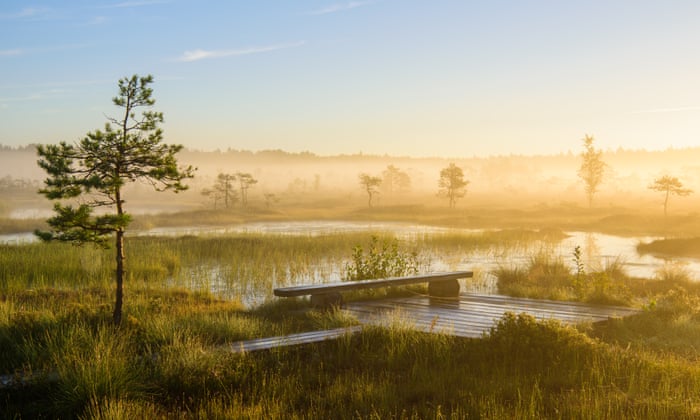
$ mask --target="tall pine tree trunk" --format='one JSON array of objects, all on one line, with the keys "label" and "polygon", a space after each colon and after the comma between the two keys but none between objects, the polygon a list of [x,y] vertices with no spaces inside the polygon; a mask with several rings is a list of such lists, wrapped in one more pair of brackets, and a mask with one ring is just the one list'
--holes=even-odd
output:
[{"label": "tall pine tree trunk", "polygon": [[[123,295],[123,283],[125,271],[124,266],[125,255],[124,252],[124,231],[123,227],[119,227],[116,232],[115,246],[116,250],[116,269],[115,273],[116,279],[116,283],[115,304],[113,316],[113,321],[115,325],[120,325],[122,317]],[[124,213],[122,205],[121,192],[120,188],[116,188],[115,194],[117,213],[120,218],[124,215]]]},{"label": "tall pine tree trunk", "polygon": [[116,233],[116,295],[113,316],[113,321],[115,325],[119,325],[121,321],[122,317],[123,293],[124,265],[125,256],[124,255],[124,231],[120,229]]}]

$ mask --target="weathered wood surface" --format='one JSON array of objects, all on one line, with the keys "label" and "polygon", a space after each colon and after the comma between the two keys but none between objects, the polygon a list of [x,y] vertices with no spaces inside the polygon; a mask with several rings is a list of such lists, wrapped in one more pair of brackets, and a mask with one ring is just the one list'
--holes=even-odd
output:
[{"label": "weathered wood surface", "polygon": [[[425,297],[394,298],[347,303],[343,309],[357,318],[362,324],[387,325],[395,321],[406,323],[421,331],[451,334],[456,336],[477,338],[490,331],[506,312],[527,313],[539,319],[556,319],[568,324],[575,324],[585,322],[595,322],[632,315],[639,311],[631,308],[585,304],[581,303],[516,298],[498,295],[467,294],[463,292],[458,299],[440,299]],[[353,334],[361,330],[361,325],[331,330],[308,332],[286,336],[250,340],[231,344],[231,349],[236,352],[252,351],[317,342],[340,337],[347,334]]]},{"label": "weathered wood surface", "polygon": [[394,320],[408,323],[420,330],[428,332],[440,332],[463,337],[480,337],[491,330],[506,312],[530,314],[538,319],[556,319],[568,324],[603,321],[608,319],[628,316],[638,312],[636,309],[620,307],[596,305],[580,303],[516,298],[498,295],[467,294],[463,292],[458,299],[447,300],[423,297],[398,298],[346,303],[345,309],[363,324],[387,325]]},{"label": "weathered wood surface", "polygon": [[454,280],[473,277],[473,271],[454,271],[456,272],[439,273],[435,273],[423,275],[366,280],[336,282],[319,284],[295,286],[276,288],[273,292],[275,296],[282,297],[291,297],[327,293],[337,293],[345,291],[392,286],[398,286],[428,282]]},{"label": "weathered wood surface", "polygon": [[360,331],[363,326],[354,326],[350,327],[346,327],[329,330],[313,331],[281,336],[247,340],[231,344],[230,347],[233,352],[244,352],[262,350],[280,347],[312,343],[339,338],[345,335],[350,335]]}]

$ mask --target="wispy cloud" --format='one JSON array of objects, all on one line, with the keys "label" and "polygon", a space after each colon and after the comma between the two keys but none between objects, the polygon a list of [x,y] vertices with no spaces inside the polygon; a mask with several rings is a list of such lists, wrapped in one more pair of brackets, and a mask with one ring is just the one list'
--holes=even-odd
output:
[{"label": "wispy cloud", "polygon": [[33,19],[41,16],[46,14],[50,10],[46,8],[24,8],[19,11],[8,13],[0,13],[0,20],[12,20]]},{"label": "wispy cloud", "polygon": [[[44,92],[65,92],[69,90],[65,88],[74,87],[97,85],[114,83],[114,80],[86,80],[74,81],[52,82],[25,84],[12,84],[0,85],[0,89],[31,89],[38,90],[40,89]],[[32,99],[37,95],[33,95]]]},{"label": "wispy cloud", "polygon": [[9,49],[7,50],[0,50],[0,57],[13,56],[21,55],[24,52],[20,49]]},{"label": "wispy cloud", "polygon": [[74,90],[64,89],[48,89],[46,90],[36,91],[18,95],[16,96],[0,96],[0,105],[5,109],[9,108],[10,105],[15,104],[29,102],[35,102],[47,100],[51,100],[64,97],[71,94]]},{"label": "wispy cloud", "polygon": [[91,44],[64,44],[66,45],[45,46],[41,47],[25,48],[16,48],[12,49],[0,50],[0,57],[6,57],[32,54],[40,54],[44,53],[57,52],[81,49],[88,48],[92,46]]},{"label": "wispy cloud", "polygon": [[337,3],[328,6],[308,12],[304,14],[311,15],[322,15],[339,12],[345,11],[353,9],[374,3],[371,1],[352,1],[345,3]]},{"label": "wispy cloud", "polygon": [[18,102],[33,101],[43,99],[48,95],[41,93],[32,93],[34,94],[29,94],[25,96],[13,97],[0,97],[0,103]]},{"label": "wispy cloud", "polygon": [[660,113],[664,113],[687,112],[695,112],[700,111],[700,106],[689,106],[687,107],[665,108],[661,108],[646,110],[632,112],[632,114],[641,114]]},{"label": "wispy cloud", "polygon": [[190,51],[186,51],[178,59],[178,61],[189,62],[206,59],[217,58],[232,56],[238,56],[262,53],[285,49],[299,47],[305,44],[305,41],[297,41],[299,42],[271,45],[267,46],[251,47],[241,49],[227,50],[205,50],[199,49]]},{"label": "wispy cloud", "polygon": [[84,24],[88,26],[95,25],[100,25],[104,23],[108,20],[105,16],[93,16],[89,21]]},{"label": "wispy cloud", "polygon": [[100,8],[106,9],[115,8],[127,8],[147,6],[161,4],[165,4],[170,3],[170,0],[136,0],[132,1],[127,1],[100,6]]}]

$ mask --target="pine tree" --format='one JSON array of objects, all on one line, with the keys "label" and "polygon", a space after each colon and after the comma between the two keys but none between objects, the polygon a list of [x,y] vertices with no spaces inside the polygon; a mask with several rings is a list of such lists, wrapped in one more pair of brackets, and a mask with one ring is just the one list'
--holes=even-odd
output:
[{"label": "pine tree", "polygon": [[[40,145],[36,148],[39,158],[38,165],[49,174],[40,193],[52,200],[58,200],[54,206],[55,215],[47,220],[50,230],[35,232],[44,241],[58,240],[79,245],[92,243],[106,247],[109,239],[113,237],[115,241],[116,263],[116,295],[113,316],[114,323],[119,324],[122,318],[123,284],[125,272],[124,234],[132,218],[125,210],[123,196],[125,184],[139,180],[148,182],[158,191],[170,190],[175,192],[184,191],[188,187],[181,182],[185,179],[193,177],[194,170],[191,166],[179,168],[175,155],[182,149],[181,145],[163,145],[163,131],[158,127],[163,121],[163,114],[149,110],[155,103],[149,85],[154,81],[152,76],[140,77],[135,75],[130,78],[124,78],[118,81],[119,92],[112,102],[123,110],[119,118],[108,118],[104,131],[98,130],[89,133],[77,144]],[[95,214],[97,208],[106,209]]]}]

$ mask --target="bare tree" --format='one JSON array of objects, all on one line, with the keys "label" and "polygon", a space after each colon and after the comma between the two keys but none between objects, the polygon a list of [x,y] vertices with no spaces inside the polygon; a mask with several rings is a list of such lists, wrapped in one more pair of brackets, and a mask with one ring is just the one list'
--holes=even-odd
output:
[{"label": "bare tree", "polygon": [[372,202],[373,196],[379,193],[378,187],[383,183],[381,178],[376,176],[372,176],[366,173],[360,173],[359,176],[360,183],[365,190],[368,195],[368,207],[372,207]]},{"label": "bare tree", "polygon": [[221,173],[217,175],[217,180],[214,186],[214,190],[217,191],[224,201],[224,205],[227,209],[234,204],[237,199],[236,193],[233,184],[236,179],[236,175],[230,174]]},{"label": "bare tree", "polygon": [[269,208],[274,204],[278,203],[281,200],[273,193],[265,193],[264,195],[265,205],[268,209]]},{"label": "bare tree", "polygon": [[690,189],[684,188],[682,182],[676,177],[672,177],[668,175],[664,175],[654,180],[654,183],[647,188],[664,193],[664,216],[667,216],[667,209],[670,195],[686,196],[694,192]]},{"label": "bare tree", "polygon": [[586,194],[588,199],[589,207],[592,207],[593,199],[594,195],[598,192],[598,189],[603,180],[606,165],[602,159],[602,151],[595,149],[593,144],[594,140],[593,136],[585,135],[583,140],[584,150],[581,155],[583,161],[578,171],[578,175],[583,181]]},{"label": "bare tree", "polygon": [[457,199],[463,197],[466,193],[466,187],[469,183],[469,181],[464,179],[463,170],[455,165],[453,162],[447,167],[442,169],[440,173],[440,178],[438,183],[439,187],[439,195],[447,197],[449,201],[450,208],[455,208]]},{"label": "bare tree", "polygon": [[411,183],[410,175],[393,165],[388,165],[386,169],[382,173],[382,183],[383,189],[388,195],[392,195],[395,193],[409,190]]},{"label": "bare tree", "polygon": [[224,201],[224,208],[228,209],[233,206],[238,199],[237,193],[234,187],[234,183],[236,180],[236,175],[221,173],[219,173],[215,182],[211,189],[205,189],[201,191],[202,195],[209,197],[214,201],[214,208],[216,209],[219,201]]},{"label": "bare tree", "polygon": [[240,193],[241,203],[243,207],[246,207],[248,203],[248,189],[258,182],[250,173],[245,173],[239,172],[235,175],[239,182]]},{"label": "bare tree", "polygon": [[219,201],[223,199],[222,194],[221,196],[220,192],[215,189],[214,189],[204,188],[206,189],[202,189],[200,193],[204,196],[210,198],[213,202],[215,211],[218,207],[218,205]]}]

